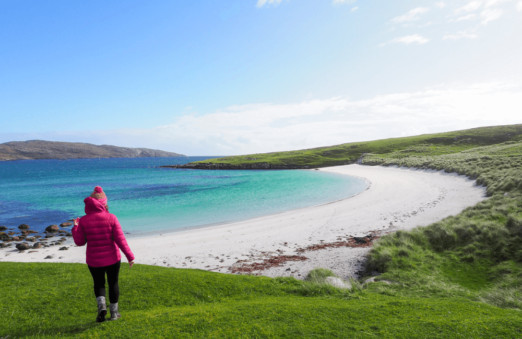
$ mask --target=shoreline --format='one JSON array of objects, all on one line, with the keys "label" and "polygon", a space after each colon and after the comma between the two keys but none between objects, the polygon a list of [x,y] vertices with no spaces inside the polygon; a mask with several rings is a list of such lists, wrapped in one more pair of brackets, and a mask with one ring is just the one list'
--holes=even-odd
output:
[{"label": "shoreline", "polygon": [[[368,189],[348,198],[319,205],[231,223],[149,235],[128,235],[127,240],[136,257],[136,263],[171,267],[200,269],[225,273],[243,272],[238,267],[253,267],[247,274],[273,276],[292,276],[303,279],[309,271],[319,267],[329,269],[342,278],[356,277],[365,255],[371,247],[371,241],[368,246],[348,247],[344,246],[332,247],[320,245],[346,242],[372,234],[377,235],[402,229],[407,230],[419,226],[425,226],[451,215],[455,215],[486,198],[485,188],[476,186],[474,181],[463,176],[438,171],[375,166],[345,165],[319,169],[327,172],[361,177],[370,183]],[[85,247],[77,247],[69,239],[65,245],[69,249],[60,251],[56,246],[22,253],[12,248],[0,248],[0,261],[31,262],[62,262],[85,263]],[[273,259],[273,265],[256,265]]]},{"label": "shoreline", "polygon": [[[128,232],[123,230],[127,240],[128,239],[156,236],[169,236],[177,234],[177,233],[191,231],[201,229],[211,229],[217,227],[233,224],[270,216],[276,217],[278,215],[290,212],[297,212],[301,210],[323,206],[339,202],[348,199],[350,199],[364,192],[370,188],[371,182],[363,177],[356,177],[362,180],[368,185],[365,189],[361,191],[339,199],[305,207],[301,207],[257,216],[248,218],[242,218],[237,220],[216,222],[192,226],[188,226],[172,229],[156,230],[141,232]],[[297,170],[302,170],[311,171],[312,169],[296,169]],[[322,170],[320,169],[314,169],[312,170]],[[337,174],[341,176],[345,174]],[[352,177],[356,176],[350,175]]]}]

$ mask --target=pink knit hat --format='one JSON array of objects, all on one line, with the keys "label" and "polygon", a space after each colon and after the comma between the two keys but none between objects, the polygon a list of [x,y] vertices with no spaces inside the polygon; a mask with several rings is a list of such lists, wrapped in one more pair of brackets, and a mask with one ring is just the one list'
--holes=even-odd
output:
[{"label": "pink knit hat", "polygon": [[89,196],[92,197],[92,198],[100,200],[106,204],[107,200],[106,194],[104,193],[102,188],[100,186],[96,186],[94,189],[93,193]]}]

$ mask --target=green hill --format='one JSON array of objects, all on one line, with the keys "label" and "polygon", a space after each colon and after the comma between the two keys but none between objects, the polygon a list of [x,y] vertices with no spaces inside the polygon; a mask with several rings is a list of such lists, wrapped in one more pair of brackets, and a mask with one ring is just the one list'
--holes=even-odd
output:
[{"label": "green hill", "polygon": [[122,338],[213,338],[344,337],[463,338],[520,337],[521,311],[506,309],[472,301],[464,297],[398,296],[377,292],[374,288],[348,292],[287,278],[273,279],[261,277],[227,275],[194,270],[177,269],[137,265],[131,269],[123,266],[120,278],[120,309],[123,317],[118,321],[95,323],[96,303],[92,293],[91,277],[85,264],[28,264],[0,263],[2,292],[0,298],[0,311],[4,318],[0,323],[0,338],[36,337],[63,337],[86,338],[99,337]]},{"label": "green hill", "polygon": [[287,169],[310,168],[350,164],[354,163],[367,153],[378,154],[385,154],[404,150],[430,155],[438,155],[458,152],[479,146],[495,144],[507,141],[522,141],[522,124],[505,126],[485,127],[451,132],[399,138],[386,139],[366,142],[354,142],[333,146],[294,151],[267,153],[225,157],[201,161],[175,167],[213,169]]}]

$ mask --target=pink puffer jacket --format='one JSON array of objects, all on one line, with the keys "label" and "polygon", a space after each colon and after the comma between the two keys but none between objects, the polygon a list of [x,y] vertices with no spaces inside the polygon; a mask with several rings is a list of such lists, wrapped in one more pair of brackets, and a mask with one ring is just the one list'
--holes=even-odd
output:
[{"label": "pink puffer jacket", "polygon": [[89,266],[96,267],[102,267],[112,265],[121,260],[120,248],[129,262],[134,260],[134,256],[126,240],[118,220],[115,215],[108,212],[103,201],[89,197],[84,200],[86,215],[80,218],[79,225],[72,228],[72,235],[77,246],[84,246],[87,242],[86,257],[86,261]]}]

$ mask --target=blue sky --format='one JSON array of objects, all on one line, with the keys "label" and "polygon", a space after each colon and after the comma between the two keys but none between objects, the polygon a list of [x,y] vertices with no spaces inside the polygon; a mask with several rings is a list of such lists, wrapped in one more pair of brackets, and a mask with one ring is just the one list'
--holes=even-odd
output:
[{"label": "blue sky", "polygon": [[490,125],[522,123],[522,0],[387,1],[335,0],[138,1],[0,0],[0,116],[2,123],[0,141],[38,139],[157,148],[192,155],[228,155],[297,149]]}]

